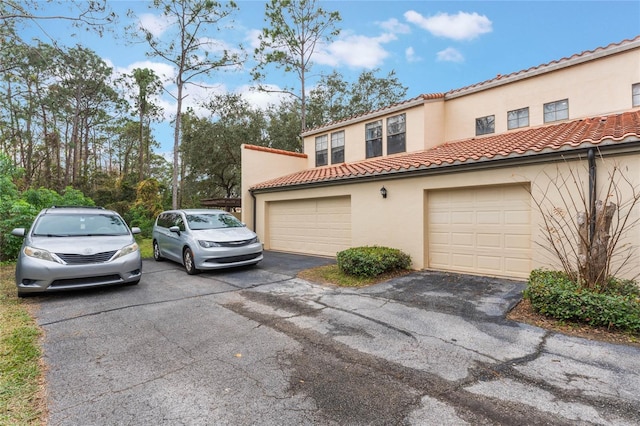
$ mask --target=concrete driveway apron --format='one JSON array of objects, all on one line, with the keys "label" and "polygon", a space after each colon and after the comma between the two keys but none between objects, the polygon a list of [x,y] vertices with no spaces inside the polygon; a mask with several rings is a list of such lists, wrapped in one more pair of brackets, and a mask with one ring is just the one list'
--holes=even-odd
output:
[{"label": "concrete driveway apron", "polygon": [[542,329],[505,320],[504,315],[519,299],[525,284],[520,282],[423,271],[363,289],[344,289],[310,283],[295,277],[299,270],[333,262],[328,259],[269,252],[257,267],[204,273],[189,277],[177,263],[145,261],[143,279],[138,286],[33,298],[40,307],[37,320],[45,331],[44,350],[48,371],[49,425],[184,424],[189,425],[418,424],[640,424],[640,350],[633,347],[606,344],[555,334]]}]

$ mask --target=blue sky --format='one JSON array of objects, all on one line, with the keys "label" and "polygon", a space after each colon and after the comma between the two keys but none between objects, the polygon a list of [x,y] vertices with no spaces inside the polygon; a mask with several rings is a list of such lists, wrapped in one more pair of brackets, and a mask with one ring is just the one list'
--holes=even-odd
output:
[{"label": "blue sky", "polygon": [[[407,99],[425,93],[444,92],[535,66],[640,35],[640,1],[456,1],[330,0],[319,3],[324,9],[339,11],[343,19],[338,25],[342,32],[330,45],[323,46],[314,59],[313,75],[336,70],[348,79],[353,79],[363,71],[379,68],[381,77],[393,69],[402,84],[408,87]],[[148,49],[144,43],[134,44],[124,31],[124,27],[131,24],[141,24],[162,36],[163,23],[157,11],[149,8],[150,1],[109,1],[110,6],[119,16],[118,26],[101,37],[73,29],[66,23],[55,21],[39,21],[39,25],[24,29],[26,35],[69,46],[80,44],[93,50],[112,66],[117,73],[129,72],[134,68],[149,67],[164,78],[166,90],[173,91],[173,69],[159,59],[145,56]],[[250,59],[242,68],[229,72],[216,73],[200,82],[204,87],[190,87],[186,104],[204,112],[198,105],[213,93],[236,92],[245,94],[252,104],[262,107],[279,99],[275,96],[251,91],[252,83],[248,70],[254,65]],[[238,0],[238,9],[225,32],[206,34],[231,50],[242,44],[248,52],[252,52],[257,33],[264,25],[264,0]],[[167,95],[156,101],[165,108],[165,122],[155,124],[154,136],[162,145],[161,151],[171,151],[172,135],[169,122],[175,112],[174,101]],[[266,83],[281,87],[298,85],[294,76],[275,71],[269,74]],[[63,12],[69,4],[56,5],[42,3],[38,15]],[[126,11],[132,9],[134,16],[128,17]]]}]

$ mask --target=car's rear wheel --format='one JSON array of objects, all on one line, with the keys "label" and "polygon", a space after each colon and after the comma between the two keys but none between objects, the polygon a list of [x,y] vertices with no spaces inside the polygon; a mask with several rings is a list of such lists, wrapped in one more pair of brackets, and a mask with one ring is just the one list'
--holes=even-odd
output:
[{"label": "car's rear wheel", "polygon": [[190,275],[194,275],[198,273],[199,272],[197,268],[195,267],[195,263],[192,251],[188,248],[186,248],[183,253],[183,261],[186,272]]},{"label": "car's rear wheel", "polygon": [[161,255],[158,243],[154,239],[153,244],[153,256],[155,261],[161,261],[164,259]]}]

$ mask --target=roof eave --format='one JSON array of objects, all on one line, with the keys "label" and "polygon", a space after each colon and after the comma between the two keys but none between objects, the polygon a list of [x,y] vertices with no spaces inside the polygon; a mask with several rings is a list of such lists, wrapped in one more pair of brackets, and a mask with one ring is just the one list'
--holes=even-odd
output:
[{"label": "roof eave", "polygon": [[633,135],[618,141],[609,139],[598,143],[586,142],[577,147],[569,146],[557,149],[548,148],[539,152],[531,151],[521,154],[512,154],[505,156],[483,157],[477,160],[457,161],[449,163],[433,164],[428,166],[412,167],[353,176],[332,178],[315,181],[260,188],[253,188],[249,190],[254,194],[269,193],[332,186],[356,182],[361,183],[382,179],[393,179],[408,178],[447,173],[496,168],[510,167],[516,164],[520,166],[577,159],[582,158],[589,149],[595,148],[610,155],[619,155],[640,151],[640,139]]}]

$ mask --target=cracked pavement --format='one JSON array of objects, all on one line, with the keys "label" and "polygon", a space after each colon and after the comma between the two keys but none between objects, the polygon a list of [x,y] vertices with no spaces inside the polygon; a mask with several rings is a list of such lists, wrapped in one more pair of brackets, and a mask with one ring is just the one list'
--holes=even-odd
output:
[{"label": "cracked pavement", "polygon": [[50,295],[31,299],[39,305],[37,321],[46,333],[43,343],[49,405],[48,425],[298,425],[553,424],[640,425],[640,349],[573,338],[504,319],[507,311],[521,298],[523,282],[422,271],[363,289],[344,289],[313,284],[295,277],[299,270],[332,262],[323,258],[268,252],[257,267],[187,275],[180,265],[169,262],[144,261],[142,282],[137,286]]}]

